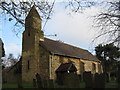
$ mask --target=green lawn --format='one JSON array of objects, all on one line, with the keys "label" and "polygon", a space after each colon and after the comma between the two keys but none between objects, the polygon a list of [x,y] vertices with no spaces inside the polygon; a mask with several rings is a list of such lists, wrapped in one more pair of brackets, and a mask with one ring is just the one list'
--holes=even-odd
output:
[{"label": "green lawn", "polygon": [[7,84],[2,84],[2,88],[17,88],[17,84],[13,83],[5,83]]},{"label": "green lawn", "polygon": [[111,81],[108,83],[106,83],[106,88],[117,88],[117,84],[116,81]]},{"label": "green lawn", "polygon": [[[7,84],[3,84],[2,87],[3,88],[18,88],[18,87],[17,83],[5,83]],[[25,88],[34,88],[32,83],[24,83],[23,86]]]},{"label": "green lawn", "polygon": [[[16,83],[5,83],[7,84],[3,84],[2,87],[3,88],[17,88],[18,87]],[[32,83],[24,83],[23,86],[25,88],[34,88]],[[61,86],[55,83],[54,86],[56,88],[66,88],[66,86],[62,85],[64,86]],[[83,82],[81,83],[80,84],[80,88],[84,88],[85,84]]]},{"label": "green lawn", "polygon": [[[115,81],[111,81],[108,83],[106,83],[106,88],[117,88],[117,83]],[[6,83],[8,84],[3,84],[2,87],[5,88],[17,88],[17,84],[15,83]],[[24,83],[23,86],[23,88],[34,88],[32,83]],[[66,86],[60,86],[55,83],[54,86],[56,88],[66,88]],[[85,83],[83,82],[80,83],[80,88],[85,88]]]}]

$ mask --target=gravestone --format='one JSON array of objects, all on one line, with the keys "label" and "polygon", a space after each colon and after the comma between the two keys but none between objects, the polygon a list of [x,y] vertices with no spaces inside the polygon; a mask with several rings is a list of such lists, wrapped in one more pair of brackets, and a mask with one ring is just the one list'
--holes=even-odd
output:
[{"label": "gravestone", "polygon": [[33,87],[35,87],[36,89],[37,85],[36,79],[33,79]]},{"label": "gravestone", "polygon": [[93,77],[91,73],[92,72],[84,72],[83,75],[83,79],[85,83],[85,88],[92,88],[93,84]]},{"label": "gravestone", "polygon": [[48,88],[54,88],[54,81],[52,80],[48,80]]},{"label": "gravestone", "polygon": [[80,87],[80,83],[79,76],[77,74],[73,73],[64,73],[63,85],[64,85],[68,88],[79,88]]},{"label": "gravestone", "polygon": [[94,81],[93,88],[105,88],[105,74],[100,74],[96,73],[94,76]]},{"label": "gravestone", "polygon": [[105,73],[106,82],[109,82],[109,77],[108,73]]},{"label": "gravestone", "polygon": [[79,77],[80,82],[82,82],[82,75],[78,75]]},{"label": "gravestone", "polygon": [[48,88],[48,80],[43,80],[43,88]]},{"label": "gravestone", "polygon": [[40,75],[38,73],[36,74],[37,86],[39,88],[43,88],[42,81]]},{"label": "gravestone", "polygon": [[57,79],[56,77],[56,83],[59,85],[63,85],[63,81],[64,75],[60,72],[55,74],[57,75]]}]

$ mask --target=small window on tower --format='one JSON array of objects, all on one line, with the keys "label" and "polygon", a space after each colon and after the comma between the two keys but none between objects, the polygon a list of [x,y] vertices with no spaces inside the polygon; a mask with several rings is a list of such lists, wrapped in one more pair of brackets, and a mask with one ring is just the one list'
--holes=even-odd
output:
[{"label": "small window on tower", "polygon": [[30,36],[30,31],[28,31],[28,36]]},{"label": "small window on tower", "polygon": [[28,59],[27,64],[27,70],[31,69],[30,68],[30,61]]},{"label": "small window on tower", "polygon": [[30,33],[28,33],[28,36],[30,36]]}]

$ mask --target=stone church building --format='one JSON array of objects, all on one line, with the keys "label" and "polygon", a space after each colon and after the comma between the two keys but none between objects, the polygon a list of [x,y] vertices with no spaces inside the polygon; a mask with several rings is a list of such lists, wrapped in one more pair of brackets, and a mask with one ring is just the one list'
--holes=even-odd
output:
[{"label": "stone church building", "polygon": [[41,29],[41,25],[42,21],[35,7],[33,6],[25,20],[25,31],[23,32],[22,53],[22,80],[26,82],[32,81],[33,78],[35,78],[35,74],[38,73],[40,74],[43,79],[56,79],[56,75],[55,71],[58,69],[61,64],[66,63],[73,62],[73,63],[77,69],[77,73],[78,75],[83,73],[85,71],[90,71],[93,73],[101,73],[102,71],[102,69],[100,61],[93,55],[88,51],[71,45],[58,41],[52,40],[44,37],[44,34],[42,30]]},{"label": "stone church building", "polygon": [[[76,72],[79,76],[80,75],[85,71],[90,71],[93,73],[101,73],[103,72],[102,67],[100,60],[99,60],[87,50],[77,47],[71,45],[58,41],[52,40],[48,38],[45,38],[44,35],[43,31],[41,29],[41,25],[42,21],[35,7],[33,6],[25,20],[25,31],[23,32],[22,49],[22,60],[21,58],[22,67],[21,74],[23,83],[24,82],[32,82],[35,77],[36,73],[40,74],[41,78],[44,79],[56,79],[56,71],[65,71],[66,69],[66,72],[70,73],[70,70],[72,66],[75,68],[76,68]],[[69,63],[73,62],[72,63],[72,64]]]}]

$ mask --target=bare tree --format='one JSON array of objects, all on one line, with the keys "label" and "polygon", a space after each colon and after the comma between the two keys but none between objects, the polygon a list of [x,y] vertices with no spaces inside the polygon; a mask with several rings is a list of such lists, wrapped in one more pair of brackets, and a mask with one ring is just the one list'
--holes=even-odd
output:
[{"label": "bare tree", "polygon": [[[93,6],[103,6],[103,8],[104,10],[99,13],[99,14],[95,16],[95,27],[98,27],[99,30],[98,31],[97,30],[98,34],[95,39],[96,40],[101,37],[105,37],[106,38],[106,42],[115,43],[117,43],[119,47],[120,39],[120,22],[119,24],[120,18],[120,0],[108,0],[110,1],[104,0],[64,0],[68,3],[65,4],[65,7],[73,12],[78,13],[83,11],[87,8],[89,8]],[[10,17],[9,16],[9,21],[12,21],[13,19],[14,18],[16,21],[15,27],[16,26],[20,27],[19,25],[23,25],[21,27],[23,27],[24,25],[24,21],[27,14],[32,6],[35,5],[38,9],[40,13],[42,19],[46,21],[45,22],[43,26],[43,30],[47,22],[50,18],[53,11],[53,8],[56,0],[53,0],[53,2],[50,2],[46,0],[45,1],[39,0],[29,0],[25,2],[24,0],[23,1],[19,0],[15,2],[13,0],[9,0],[9,2],[8,2],[4,0],[2,1],[0,1],[0,8],[3,12],[0,14],[8,14],[13,17]],[[19,34],[19,31],[18,32]]]},{"label": "bare tree", "polygon": [[9,56],[4,58],[2,62],[3,66],[6,67],[10,67],[16,64],[18,61],[13,55],[13,54],[10,53]]},{"label": "bare tree", "polygon": [[86,9],[99,4],[103,2],[96,1],[98,2],[95,1],[97,0],[65,0],[68,1],[68,5],[67,3],[65,7],[66,8],[75,13],[80,13],[84,11]]},{"label": "bare tree", "polygon": [[107,7],[104,7],[104,11],[100,12],[99,14],[95,16],[95,24],[96,22],[95,26],[98,27],[99,30],[97,31],[99,32],[95,39],[101,38],[102,37],[106,38],[105,42],[110,43],[114,43],[120,47],[120,0],[117,1],[117,0],[116,1],[106,2],[103,4]]},{"label": "bare tree", "polygon": [[55,0],[52,2],[45,1],[41,0],[22,0],[24,1],[20,0],[15,0],[17,1],[13,0],[3,0],[1,1],[0,2],[0,10],[2,11],[1,14],[4,15],[9,15],[8,18],[9,21],[11,21],[15,19],[16,21],[15,25],[13,26],[19,27],[17,30],[17,34],[19,33],[22,27],[24,27],[24,25],[25,21],[24,21],[26,16],[33,5],[36,6],[36,7],[40,13],[41,18],[43,19],[46,24],[47,20],[51,18],[51,15],[53,11],[53,7],[55,2]]},{"label": "bare tree", "polygon": [[108,0],[110,1],[104,0],[67,0],[69,1],[69,5],[68,3],[67,8],[69,8],[69,9],[73,11],[71,12],[77,12],[77,13],[82,11],[87,8],[89,8],[93,6],[97,7],[100,6],[101,6],[103,10],[99,12],[100,13],[95,16],[94,17],[95,22],[93,26],[94,26],[98,29],[97,32],[98,33],[93,41],[95,41],[99,39],[100,38],[104,39],[103,41],[106,43],[114,43],[120,47],[120,0]]}]

